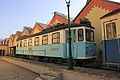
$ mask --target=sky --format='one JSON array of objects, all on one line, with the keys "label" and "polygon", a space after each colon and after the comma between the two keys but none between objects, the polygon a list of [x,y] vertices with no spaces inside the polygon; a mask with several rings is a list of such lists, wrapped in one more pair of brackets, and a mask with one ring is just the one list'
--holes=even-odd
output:
[{"label": "sky", "polygon": [[[53,12],[60,12],[67,15],[67,9],[66,5],[65,0],[0,0],[0,38],[8,38],[11,34],[15,34],[17,30],[18,31],[22,31],[24,26],[28,26],[33,28],[35,24],[35,22],[39,22],[47,24],[50,22],[53,16]],[[85,5],[87,0],[71,0],[70,12],[70,16],[73,18],[76,17],[76,16]],[[116,0],[118,2],[120,2],[120,0]],[[116,1],[114,0],[112,0],[114,1]]]}]

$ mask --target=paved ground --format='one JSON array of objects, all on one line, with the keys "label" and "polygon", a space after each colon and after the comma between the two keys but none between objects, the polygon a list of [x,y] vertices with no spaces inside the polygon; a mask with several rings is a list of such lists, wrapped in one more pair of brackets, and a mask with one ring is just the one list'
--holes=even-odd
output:
[{"label": "paved ground", "polygon": [[32,72],[17,66],[6,62],[0,60],[0,80],[35,80],[36,77],[38,77],[38,74]]},{"label": "paved ground", "polygon": [[[113,71],[109,70],[97,69],[90,68],[80,67],[75,67],[74,65],[74,67],[75,71],[74,69],[75,72],[86,73],[93,75],[95,75],[107,77],[112,78],[116,78],[120,80],[120,71]],[[45,66],[54,67],[52,68],[56,67],[55,68],[67,69],[67,66],[57,64],[49,63],[41,62],[30,60],[21,59],[19,58],[20,59],[16,58],[18,60],[19,60],[31,63],[35,64],[39,64]]]}]

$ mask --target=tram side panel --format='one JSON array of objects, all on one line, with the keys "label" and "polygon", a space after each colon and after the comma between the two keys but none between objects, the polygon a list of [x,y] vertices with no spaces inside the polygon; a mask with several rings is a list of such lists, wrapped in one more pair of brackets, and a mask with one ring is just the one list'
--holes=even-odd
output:
[{"label": "tram side panel", "polygon": [[[65,34],[64,36],[65,32],[66,31],[62,30],[60,31],[56,31],[60,33],[60,42],[58,43],[52,44],[52,37],[49,37],[48,39],[48,43],[50,44],[42,45],[42,42],[40,45],[36,46],[35,47],[33,43],[35,42],[32,42],[33,45],[32,46],[28,46],[28,44],[25,48],[24,46],[22,47],[17,47],[16,50],[16,54],[25,55],[39,56],[54,57],[66,58],[67,56],[66,57],[67,53],[66,55],[67,51],[66,53],[67,49],[66,51],[67,46],[66,45],[64,37],[65,39]],[[46,35],[52,36],[52,33],[50,33]],[[31,41],[34,41],[34,37],[30,38],[33,40]],[[40,35],[39,38],[41,39]],[[23,42],[22,46],[24,44]],[[57,32],[52,32],[55,33]],[[22,41],[24,41],[23,39]]]}]

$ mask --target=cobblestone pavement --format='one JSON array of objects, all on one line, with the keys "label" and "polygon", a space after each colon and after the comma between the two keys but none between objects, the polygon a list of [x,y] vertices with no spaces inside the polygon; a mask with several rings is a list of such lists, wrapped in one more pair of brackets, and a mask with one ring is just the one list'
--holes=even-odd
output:
[{"label": "cobblestone pavement", "polygon": [[30,71],[17,66],[6,62],[0,60],[0,80],[35,80],[35,78],[39,76],[39,75]]}]

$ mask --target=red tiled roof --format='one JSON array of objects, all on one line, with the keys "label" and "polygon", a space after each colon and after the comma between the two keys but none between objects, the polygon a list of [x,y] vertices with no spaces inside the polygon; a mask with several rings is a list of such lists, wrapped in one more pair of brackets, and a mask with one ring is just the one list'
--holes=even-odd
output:
[{"label": "red tiled roof", "polygon": [[48,25],[47,28],[48,28],[52,27],[55,21],[58,20],[59,22],[67,24],[68,23],[67,18],[67,16],[59,12],[54,12],[54,15],[52,19]]},{"label": "red tiled roof", "polygon": [[111,12],[101,17],[100,19],[107,17],[120,12],[120,8],[115,10],[114,10]]},{"label": "red tiled roof", "polygon": [[89,12],[89,10],[90,12],[92,8],[96,5],[102,8],[106,9],[110,11],[112,11],[116,9],[120,8],[120,3],[116,3],[108,0],[90,0],[85,6],[74,19],[73,22],[75,23],[79,23],[79,19],[84,18]]}]

